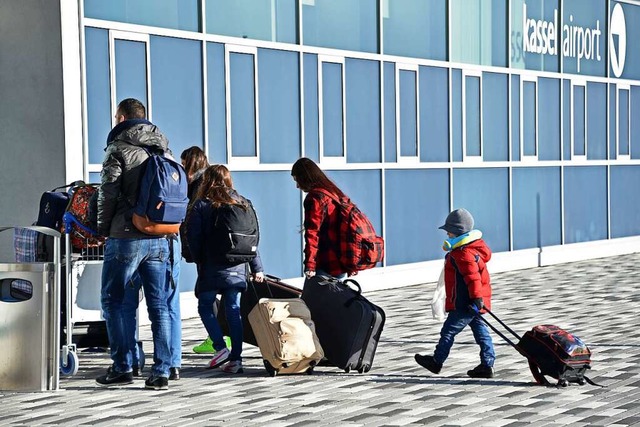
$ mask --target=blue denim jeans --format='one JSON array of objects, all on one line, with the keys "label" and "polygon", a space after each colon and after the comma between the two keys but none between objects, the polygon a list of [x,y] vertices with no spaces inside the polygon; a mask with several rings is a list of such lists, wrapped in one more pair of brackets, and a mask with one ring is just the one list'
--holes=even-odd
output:
[{"label": "blue denim jeans", "polygon": [[454,343],[455,336],[463,330],[468,324],[471,328],[476,342],[480,347],[480,359],[482,364],[486,366],[493,367],[495,359],[495,354],[491,336],[485,323],[478,319],[474,313],[459,310],[449,311],[440,333],[440,339],[436,347],[434,354],[434,359],[437,363],[444,364]]},{"label": "blue denim jeans", "polygon": [[222,293],[222,302],[225,306],[226,319],[228,324],[232,347],[231,349],[230,360],[242,361],[243,329],[242,317],[240,311],[241,289],[237,288],[229,288],[218,292],[214,291],[201,292],[198,296],[198,311],[204,326],[213,342],[213,346],[216,351],[225,348],[225,344],[219,323],[214,313],[213,306],[218,293]]},{"label": "blue denim jeans", "polygon": [[[102,289],[101,302],[109,337],[113,367],[116,372],[132,372],[133,355],[132,345],[135,341],[136,319],[133,305],[125,302],[126,296],[135,295],[136,301],[140,286],[143,287],[150,319],[154,345],[154,364],[152,370],[153,375],[168,377],[171,360],[171,329],[168,303],[170,295],[174,292],[168,279],[169,263],[169,244],[167,238],[133,239],[125,239],[109,238],[106,243],[102,276]],[[137,270],[140,280],[132,280]]]},{"label": "blue denim jeans", "polygon": [[[171,326],[171,367],[181,367],[181,356],[182,352],[181,341],[181,325],[180,302],[179,280],[180,272],[180,244],[178,240],[172,240],[173,244],[174,256],[173,268],[166,274],[172,274],[174,285],[170,289],[170,293],[168,297]],[[135,319],[140,299],[139,292],[141,285],[139,274],[137,272],[127,285],[125,290],[124,309],[127,313],[127,317]],[[128,334],[134,338],[130,343],[132,351],[132,366],[140,366],[138,347],[136,344],[137,340],[137,323],[128,326],[134,330]]]}]

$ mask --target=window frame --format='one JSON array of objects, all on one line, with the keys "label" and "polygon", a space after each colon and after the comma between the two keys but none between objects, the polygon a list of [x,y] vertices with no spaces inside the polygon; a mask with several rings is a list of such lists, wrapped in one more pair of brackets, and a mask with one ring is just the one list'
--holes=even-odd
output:
[{"label": "window frame", "polygon": [[[462,159],[463,163],[469,163],[478,164],[482,163],[484,151],[483,144],[483,107],[482,102],[483,88],[483,73],[481,69],[475,70],[466,69],[462,68],[462,101],[461,105],[462,109]],[[466,78],[468,77],[477,77],[479,80],[478,105],[479,111],[479,130],[480,154],[476,156],[471,156],[467,154],[467,112],[466,103],[467,99]]]},{"label": "window frame", "polygon": [[[539,123],[539,115],[538,111],[539,101],[538,79],[537,75],[529,74],[521,74],[520,77],[520,155],[520,163],[532,163],[538,161],[539,151],[539,133],[538,129]],[[525,128],[524,124],[525,93],[525,83],[533,83],[535,92],[533,109],[535,113],[535,120],[534,124],[535,136],[535,155],[525,154]]]},{"label": "window frame", "polygon": [[[225,49],[225,80],[226,136],[227,158],[227,164],[240,167],[249,167],[258,165],[260,161],[260,147],[259,110],[258,64],[258,46],[236,45],[225,43],[224,47]],[[233,145],[231,105],[231,76],[230,57],[232,53],[253,55],[254,102],[255,134],[255,156],[233,156]]]},{"label": "window frame", "polygon": [[[570,153],[571,157],[570,160],[580,160],[582,161],[587,159],[588,147],[588,127],[587,122],[588,112],[587,110],[588,106],[587,77],[572,76],[570,79],[571,83],[571,89],[570,94],[571,100],[570,104],[571,110],[571,148]],[[584,155],[579,155],[575,154],[575,129],[576,123],[575,119],[576,115],[575,106],[575,87],[582,87],[584,92],[584,116],[583,120],[584,126]]]},{"label": "window frame", "polygon": [[[631,85],[627,83],[616,83],[616,124],[615,122],[616,129],[616,158],[620,160],[631,160],[631,89]],[[620,91],[627,91],[627,139],[627,154],[620,154],[621,141],[620,140]]]},{"label": "window frame", "polygon": [[[344,166],[347,162],[347,143],[346,120],[346,64],[345,57],[329,55],[318,55],[317,59],[318,71],[317,69],[318,87],[318,107],[319,155],[320,163],[328,167],[335,166]],[[324,117],[323,74],[323,63],[341,64],[341,72],[342,91],[341,95],[342,105],[342,156],[326,156],[324,153]]]},{"label": "window frame", "polygon": [[[395,95],[396,109],[395,113],[396,127],[396,155],[397,163],[402,164],[415,164],[420,162],[420,142],[421,138],[420,127],[420,79],[419,72],[421,67],[417,64],[395,63]],[[401,128],[400,97],[401,93],[400,82],[400,71],[409,71],[415,73],[415,83],[416,91],[415,95],[416,109],[416,153],[412,156],[403,156],[401,153]]]}]

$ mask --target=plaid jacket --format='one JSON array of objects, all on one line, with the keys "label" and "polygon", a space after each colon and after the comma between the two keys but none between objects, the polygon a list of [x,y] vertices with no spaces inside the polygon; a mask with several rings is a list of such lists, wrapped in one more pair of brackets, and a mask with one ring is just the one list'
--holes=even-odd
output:
[{"label": "plaid jacket", "polygon": [[304,263],[305,271],[314,271],[321,270],[333,276],[338,276],[346,272],[341,263],[339,257],[340,227],[340,216],[339,209],[335,202],[325,195],[318,191],[311,190],[307,195],[304,201],[305,218],[304,225],[305,246],[304,251],[305,258]]}]

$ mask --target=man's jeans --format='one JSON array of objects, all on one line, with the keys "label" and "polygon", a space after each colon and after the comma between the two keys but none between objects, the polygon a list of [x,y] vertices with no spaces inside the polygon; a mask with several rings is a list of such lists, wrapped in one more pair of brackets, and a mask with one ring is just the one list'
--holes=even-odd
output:
[{"label": "man's jeans", "polygon": [[[169,304],[169,312],[171,323],[171,367],[181,367],[181,356],[182,352],[181,341],[181,325],[180,302],[179,280],[180,272],[180,245],[179,240],[175,239],[173,241],[174,259],[173,268],[171,272],[175,286],[172,286],[168,300]],[[126,286],[123,307],[128,313],[129,318],[132,314],[135,319],[140,299],[139,290],[141,285],[140,276],[136,273],[133,279]],[[130,325],[133,330],[131,334],[134,338],[130,343],[133,358],[132,363],[133,366],[140,366],[139,359],[139,352],[136,335],[137,329],[136,324]]]},{"label": "man's jeans", "polygon": [[[136,327],[135,308],[125,302],[125,294],[132,291],[136,296],[141,285],[144,290],[153,335],[154,349],[154,363],[152,371],[153,375],[168,377],[171,364],[170,334],[171,330],[169,308],[168,304],[170,295],[174,292],[168,279],[169,263],[169,241],[163,237],[144,239],[125,239],[109,238],[106,243],[102,276],[102,308],[108,332],[114,371],[123,372],[132,372],[132,348],[131,343],[135,341],[135,331]],[[140,278],[137,282],[133,280],[136,270]],[[125,290],[128,285],[131,289]]]},{"label": "man's jeans", "polygon": [[440,333],[441,336],[434,353],[434,359],[437,363],[444,364],[454,343],[455,336],[463,330],[468,324],[471,328],[476,342],[480,347],[480,355],[481,363],[486,366],[493,367],[495,359],[495,354],[491,337],[488,328],[485,323],[476,317],[475,313],[457,310],[449,312]]},{"label": "man's jeans", "polygon": [[[222,297],[222,301],[225,305],[225,311],[232,347],[229,360],[242,361],[243,329],[242,319],[240,309],[241,293],[241,289],[237,288],[231,288],[220,291]],[[198,311],[204,326],[213,342],[214,349],[217,351],[222,349],[226,346],[221,329],[213,310],[213,306],[218,292],[213,291],[199,293]]]}]

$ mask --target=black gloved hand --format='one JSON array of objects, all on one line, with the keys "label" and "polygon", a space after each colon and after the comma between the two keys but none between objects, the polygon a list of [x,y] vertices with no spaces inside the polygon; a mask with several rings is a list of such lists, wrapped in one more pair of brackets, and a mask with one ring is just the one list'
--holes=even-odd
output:
[{"label": "black gloved hand", "polygon": [[471,305],[469,306],[469,310],[473,312],[479,312],[484,306],[483,299],[481,298],[475,298],[471,300]]}]

